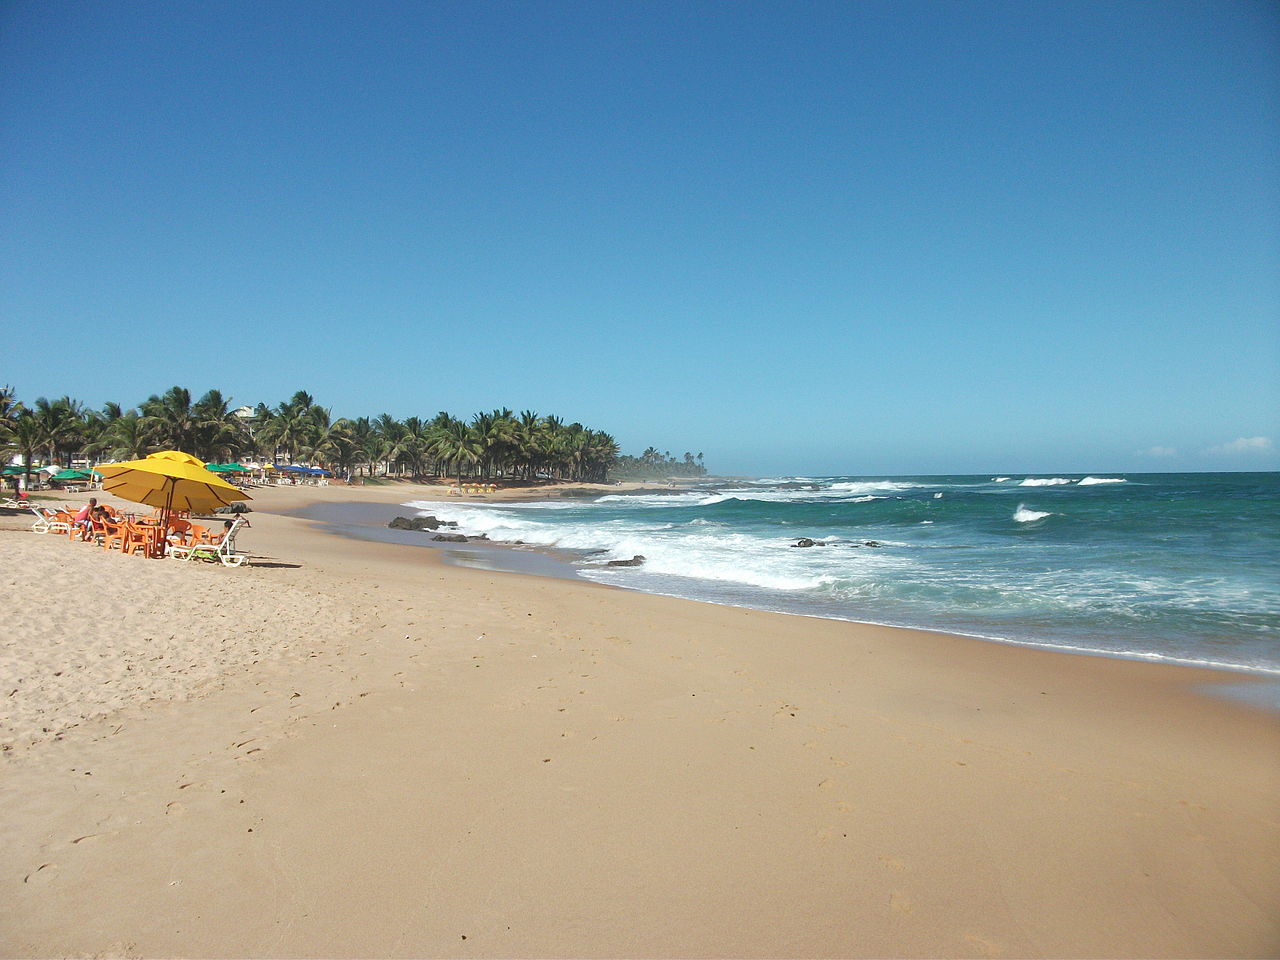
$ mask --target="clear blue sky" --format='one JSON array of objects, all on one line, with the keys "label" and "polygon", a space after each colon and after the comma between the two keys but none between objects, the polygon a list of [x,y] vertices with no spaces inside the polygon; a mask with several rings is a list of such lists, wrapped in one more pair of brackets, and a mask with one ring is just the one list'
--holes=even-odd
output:
[{"label": "clear blue sky", "polygon": [[0,23],[0,377],[29,401],[41,395],[132,405],[175,384],[273,404],[304,388],[337,415],[468,415],[498,406],[537,409],[613,432],[626,450],[702,451],[715,471],[744,473],[1066,472],[1280,468],[1280,3],[688,2],[75,2],[2,0]]}]

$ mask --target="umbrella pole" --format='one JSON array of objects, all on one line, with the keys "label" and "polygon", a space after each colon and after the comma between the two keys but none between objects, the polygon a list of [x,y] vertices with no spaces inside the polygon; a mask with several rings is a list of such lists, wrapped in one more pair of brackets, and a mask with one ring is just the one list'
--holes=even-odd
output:
[{"label": "umbrella pole", "polygon": [[176,480],[171,478],[168,482],[168,495],[161,516],[161,526],[156,548],[155,558],[164,558],[167,542],[167,534],[173,497],[176,484]]}]

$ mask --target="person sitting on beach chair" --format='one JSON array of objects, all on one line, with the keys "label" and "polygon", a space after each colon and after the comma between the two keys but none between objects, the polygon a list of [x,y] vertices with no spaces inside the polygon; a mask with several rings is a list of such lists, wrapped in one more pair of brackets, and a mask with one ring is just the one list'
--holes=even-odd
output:
[{"label": "person sitting on beach chair", "polygon": [[72,528],[68,535],[73,539],[77,532],[82,540],[88,540],[90,536],[90,528],[93,513],[97,506],[97,498],[90,498],[87,504],[75,513]]},{"label": "person sitting on beach chair", "polygon": [[236,552],[234,542],[235,536],[240,527],[251,526],[243,515],[237,515],[235,519],[224,522],[224,531],[219,535],[209,536],[208,541],[186,545],[172,545],[169,550],[170,557],[189,561],[195,559],[209,560],[220,563],[224,566],[240,566],[248,560],[248,554]]}]

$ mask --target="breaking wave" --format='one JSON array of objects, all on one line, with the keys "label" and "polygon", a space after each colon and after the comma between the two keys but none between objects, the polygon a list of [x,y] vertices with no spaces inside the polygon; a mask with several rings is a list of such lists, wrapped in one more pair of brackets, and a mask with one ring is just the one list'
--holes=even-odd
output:
[{"label": "breaking wave", "polygon": [[1028,509],[1024,504],[1020,504],[1013,515],[1013,519],[1017,522],[1022,523],[1028,523],[1042,520],[1052,515],[1051,513]]}]

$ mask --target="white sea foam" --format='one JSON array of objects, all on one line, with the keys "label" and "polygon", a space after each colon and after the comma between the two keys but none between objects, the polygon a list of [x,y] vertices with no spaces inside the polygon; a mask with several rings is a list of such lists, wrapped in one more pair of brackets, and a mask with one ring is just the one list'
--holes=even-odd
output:
[{"label": "white sea foam", "polygon": [[828,489],[834,492],[849,494],[868,494],[878,492],[899,492],[922,488],[927,485],[905,481],[885,481],[865,481],[832,483]]},{"label": "white sea foam", "polygon": [[[773,503],[811,502],[818,501],[834,503],[848,502],[858,503],[887,498],[882,495],[865,494],[860,496],[850,496],[856,490],[848,489],[858,485],[849,484],[820,489],[786,490],[729,490],[702,496],[692,503],[697,506],[708,506],[731,501]],[[682,505],[668,498],[665,504],[660,503],[654,504],[660,506]],[[616,500],[643,500],[647,498],[615,498]]]},{"label": "white sea foam", "polygon": [[1023,504],[1019,504],[1018,508],[1013,515],[1013,519],[1017,522],[1022,523],[1027,523],[1045,519],[1047,517],[1052,515],[1051,513],[1032,510],[1028,508]]},{"label": "white sea foam", "polygon": [[[511,510],[512,505],[416,501],[406,505],[457,524],[460,533],[475,536],[483,534],[495,541],[521,541],[530,545],[570,550],[594,551],[587,561],[590,578],[639,585],[654,577],[678,577],[788,593],[820,590],[849,575],[850,569],[890,566],[894,562],[876,552],[837,547],[794,549],[794,538],[765,537],[733,532],[722,524],[700,518],[679,525],[646,521],[647,511],[638,511],[636,518],[593,518],[590,505],[578,505],[584,515],[577,517],[558,512],[555,519],[542,519],[528,510]],[[605,566],[609,559],[629,559],[638,554],[646,557],[643,567],[622,571]],[[814,539],[837,541],[838,537]]]},{"label": "white sea foam", "polygon": [[1088,476],[1078,482],[1078,486],[1086,486],[1104,484],[1112,484],[1125,483],[1128,481],[1123,478],[1103,478]]},{"label": "white sea foam", "polygon": [[[624,503],[629,505],[659,508],[695,504],[700,504],[706,497],[705,492],[689,491],[677,493],[662,493],[647,495],[637,494],[631,495],[607,494],[595,499],[594,503]],[[559,502],[565,506],[572,508],[581,505],[571,502],[566,504]],[[536,506],[550,505],[539,502],[531,505]]]},{"label": "white sea foam", "polygon": [[1028,478],[1021,481],[1020,486],[1036,487],[1045,486],[1067,485],[1076,482],[1070,479],[1057,477],[1059,478]]},{"label": "white sea foam", "polygon": [[993,482],[1000,483],[1006,482],[1010,480],[1010,477],[997,477],[993,478]]}]

